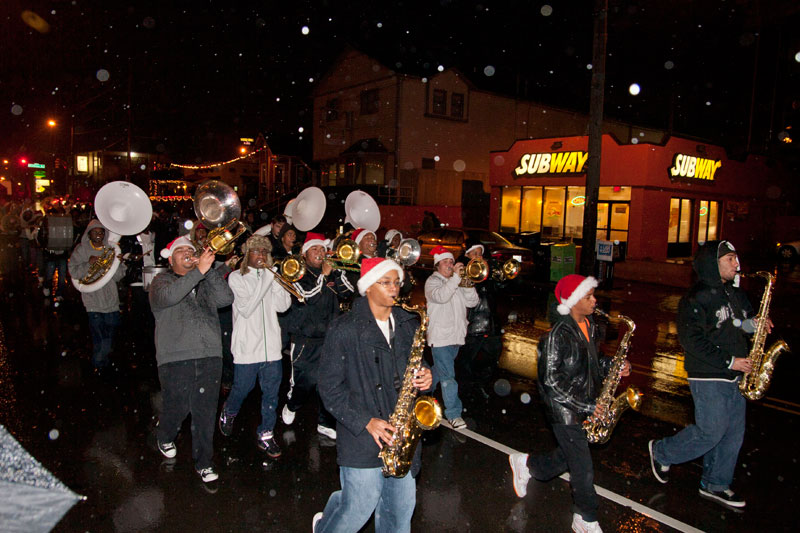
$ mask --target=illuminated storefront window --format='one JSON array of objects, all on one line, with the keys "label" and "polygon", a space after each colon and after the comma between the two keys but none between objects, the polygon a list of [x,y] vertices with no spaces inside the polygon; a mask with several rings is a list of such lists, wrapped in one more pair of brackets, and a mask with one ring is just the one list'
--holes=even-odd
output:
[{"label": "illuminated storefront window", "polygon": [[544,191],[542,233],[542,238],[559,238],[563,236],[564,220],[564,211],[565,187],[545,187]]},{"label": "illuminated storefront window", "polygon": [[584,213],[584,207],[586,200],[584,187],[568,187],[567,194],[565,236],[573,238],[581,238],[582,234]]},{"label": "illuminated storefront window", "polygon": [[515,233],[520,231],[519,221],[520,219],[520,195],[521,189],[518,187],[508,187],[502,189],[500,221],[500,231]]},{"label": "illuminated storefront window", "polygon": [[718,239],[718,202],[714,201],[703,201],[699,202],[700,206],[698,216],[698,243],[716,240]]},{"label": "illuminated storefront window", "polygon": [[691,230],[693,207],[693,200],[685,198],[677,198],[673,197],[670,201],[670,210],[667,246],[667,257],[683,257],[691,255]]},{"label": "illuminated storefront window", "polygon": [[542,202],[542,191],[541,187],[525,187],[523,190],[523,196],[521,214],[521,232],[537,232],[541,231]]}]

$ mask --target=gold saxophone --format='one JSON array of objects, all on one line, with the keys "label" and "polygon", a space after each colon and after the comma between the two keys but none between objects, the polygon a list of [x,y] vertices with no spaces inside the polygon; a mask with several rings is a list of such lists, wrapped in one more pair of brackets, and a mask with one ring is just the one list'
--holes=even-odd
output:
[{"label": "gold saxophone", "polygon": [[752,347],[747,357],[752,365],[752,371],[744,375],[739,385],[742,395],[751,400],[757,400],[762,398],[769,387],[776,360],[782,350],[789,351],[788,345],[784,340],[779,340],[772,344],[768,350],[764,351],[765,342],[768,330],[768,314],[776,276],[767,271],[759,271],[754,274],[747,275],[750,277],[762,277],[766,280],[766,284],[758,312],[755,318],[757,322],[756,330],[754,334]]},{"label": "gold saxophone", "polygon": [[439,426],[442,418],[441,408],[436,400],[430,396],[417,396],[417,390],[411,382],[422,365],[425,337],[428,324],[427,314],[423,306],[411,306],[400,304],[402,308],[409,312],[417,313],[420,318],[420,324],[415,333],[411,351],[396,405],[389,422],[396,429],[392,444],[383,446],[379,454],[383,464],[382,471],[384,476],[402,478],[409,472],[417,444],[423,430],[430,430]]},{"label": "gold saxophone", "polygon": [[[630,340],[636,327],[634,322],[626,316],[619,315],[619,319],[627,325],[628,330],[620,341],[610,369],[604,382],[596,403],[602,408],[602,414],[598,417],[591,415],[583,422],[583,428],[586,433],[588,442],[604,444],[609,439],[623,412],[629,407],[638,410],[642,400],[642,394],[636,387],[630,386],[618,396],[614,397],[615,392],[621,378],[620,373],[625,362],[630,345]],[[597,308],[594,313],[610,319],[609,315]]]}]

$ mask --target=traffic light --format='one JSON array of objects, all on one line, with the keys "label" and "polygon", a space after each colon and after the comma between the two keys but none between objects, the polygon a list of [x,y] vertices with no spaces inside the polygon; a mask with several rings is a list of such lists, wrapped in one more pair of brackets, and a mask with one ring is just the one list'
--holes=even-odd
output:
[{"label": "traffic light", "polygon": [[22,166],[26,166],[28,162],[26,158],[25,159],[24,157],[19,159],[19,164]]}]

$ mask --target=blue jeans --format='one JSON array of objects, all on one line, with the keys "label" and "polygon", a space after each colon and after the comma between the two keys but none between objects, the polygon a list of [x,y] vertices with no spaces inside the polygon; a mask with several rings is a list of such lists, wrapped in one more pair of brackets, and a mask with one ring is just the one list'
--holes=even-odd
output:
[{"label": "blue jeans", "polygon": [[44,288],[51,289],[54,275],[57,269],[58,273],[58,281],[55,296],[61,296],[67,283],[67,257],[61,257],[47,260],[45,266],[45,275]]},{"label": "blue jeans", "polygon": [[667,465],[683,463],[703,455],[703,472],[700,485],[714,491],[727,490],[732,482],[739,451],[744,438],[746,401],[739,391],[737,383],[731,382],[690,380],[689,383],[695,407],[695,424],[688,426],[677,434],[654,443],[654,455],[657,462]]},{"label": "blue jeans", "polygon": [[228,415],[235,417],[238,413],[244,400],[253,389],[257,378],[261,389],[261,422],[257,430],[259,435],[265,432],[271,432],[274,428],[277,417],[276,413],[279,390],[282,378],[282,360],[273,361],[249,364],[234,364],[233,386],[223,408],[224,412]]},{"label": "blue jeans", "polygon": [[108,356],[112,348],[115,332],[120,322],[120,314],[118,311],[109,313],[88,312],[89,326],[93,345],[92,360],[94,368],[105,368],[109,363]]},{"label": "blue jeans", "polygon": [[458,385],[455,378],[454,362],[459,350],[459,345],[448,345],[448,346],[431,347],[434,364],[432,369],[433,377],[432,389],[435,389],[437,384],[441,382],[442,392],[442,397],[445,407],[445,417],[450,420],[461,416],[462,410],[462,404],[458,394]]},{"label": "blue jeans", "polygon": [[340,481],[342,489],[332,493],[324,509],[322,518],[315,528],[315,533],[352,533],[360,530],[374,512],[376,533],[401,533],[410,531],[411,520],[416,502],[416,482],[410,474],[402,478],[384,477],[380,468],[362,468],[340,467]]}]

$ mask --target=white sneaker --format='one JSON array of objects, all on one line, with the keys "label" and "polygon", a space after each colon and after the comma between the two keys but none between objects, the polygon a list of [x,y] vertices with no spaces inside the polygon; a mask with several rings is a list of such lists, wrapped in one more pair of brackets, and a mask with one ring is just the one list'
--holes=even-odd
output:
[{"label": "white sneaker", "polygon": [[295,418],[295,412],[290,410],[287,405],[284,405],[281,416],[283,423],[287,425],[291,425]]},{"label": "white sneaker", "polygon": [[317,525],[320,520],[321,520],[323,516],[323,512],[317,512],[314,516],[312,520],[312,533],[314,533]]},{"label": "white sneaker", "polygon": [[212,466],[198,470],[196,470],[199,475],[204,483],[209,483],[217,480],[219,476],[214,470]]},{"label": "white sneaker", "polygon": [[42,290],[43,294],[45,297],[49,297],[51,292],[49,288],[43,288]]},{"label": "white sneaker", "polygon": [[177,453],[176,447],[174,442],[164,443],[157,442],[157,446],[162,455],[168,459],[175,458]]},{"label": "white sneaker", "polygon": [[527,492],[527,485],[531,476],[527,464],[528,454],[519,453],[509,454],[509,463],[511,467],[513,476],[513,484],[515,492],[519,498],[525,497]]},{"label": "white sneaker", "polygon": [[577,533],[603,533],[598,521],[589,522],[585,521],[578,513],[574,513],[573,517],[572,526],[572,530]]},{"label": "white sneaker", "polygon": [[336,440],[336,430],[319,424],[317,428],[318,433],[327,437],[333,440]]},{"label": "white sneaker", "polygon": [[462,417],[457,417],[449,421],[450,423],[452,428],[457,430],[460,429],[464,429],[468,426]]}]

